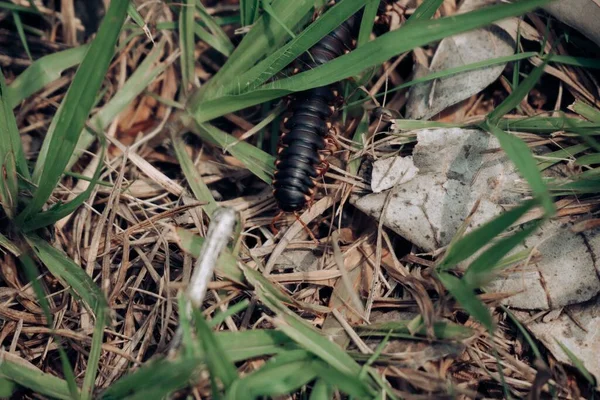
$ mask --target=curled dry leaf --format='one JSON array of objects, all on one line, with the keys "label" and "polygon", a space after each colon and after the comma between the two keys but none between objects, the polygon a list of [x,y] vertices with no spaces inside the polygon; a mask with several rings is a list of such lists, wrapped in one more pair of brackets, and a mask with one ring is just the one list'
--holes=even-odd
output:
[{"label": "curled dry leaf", "polygon": [[600,46],[600,26],[597,21],[600,21],[600,2],[597,0],[571,0],[569,1],[556,1],[545,7],[545,10],[561,21],[568,25],[573,27]]},{"label": "curled dry leaf", "polygon": [[[508,56],[514,54],[517,30],[524,36],[535,36],[535,31],[527,25],[516,19],[509,19],[497,23],[486,28],[477,29],[442,39],[428,68],[420,64],[415,72],[417,78],[428,74],[500,57]],[[428,119],[439,113],[445,109],[480,92],[497,79],[503,71],[505,64],[498,65],[479,69],[458,74],[414,86],[410,91],[407,104],[407,119]],[[466,0],[461,6],[458,13],[463,13],[497,3],[495,0]]]},{"label": "curled dry leaf", "polygon": [[[524,185],[511,162],[500,149],[500,145],[494,137],[480,130],[448,129],[427,129],[416,132],[418,143],[414,149],[413,160],[418,172],[412,180],[395,186],[384,192],[371,194],[361,197],[355,196],[351,200],[359,209],[377,218],[382,215],[384,224],[426,251],[435,251],[448,245],[472,210],[475,204],[479,203],[471,218],[467,232],[492,219],[524,199]],[[581,233],[573,232],[569,224],[558,221],[545,223],[536,234],[528,238],[523,245],[515,249],[514,253],[534,249],[536,254],[524,265],[517,265],[505,270],[489,284],[488,289],[496,293],[508,293],[513,295],[505,300],[505,304],[524,309],[552,309],[587,301],[600,292],[600,267],[596,262],[600,257],[600,230],[592,230]],[[389,194],[390,200],[385,211],[381,211]],[[458,267],[467,267],[469,259]]]},{"label": "curled dry leaf", "polygon": [[[596,377],[600,377],[600,359],[598,355],[600,351],[600,297],[586,303],[570,306],[565,308],[558,318],[549,321],[538,319],[532,321],[530,314],[526,312],[516,312],[515,316],[522,321],[526,321],[525,325],[552,353],[559,361],[570,364],[571,360],[561,348],[558,342],[564,345],[582,361],[586,369]],[[596,386],[600,390],[600,383]]]}]

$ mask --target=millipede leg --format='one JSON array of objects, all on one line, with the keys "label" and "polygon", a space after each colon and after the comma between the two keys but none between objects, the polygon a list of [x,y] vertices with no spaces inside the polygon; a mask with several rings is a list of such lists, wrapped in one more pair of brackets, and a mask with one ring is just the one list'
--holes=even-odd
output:
[{"label": "millipede leg", "polygon": [[273,219],[270,224],[270,228],[271,232],[275,235],[277,235],[279,231],[275,226],[275,223],[283,216],[284,212],[282,211],[280,211]]},{"label": "millipede leg", "polygon": [[317,173],[319,178],[320,177],[324,176],[327,172],[329,168],[330,165],[328,161],[324,160],[323,159],[317,168]]},{"label": "millipede leg", "polygon": [[304,221],[301,220],[299,214],[298,216],[297,212],[294,212],[294,215],[297,221],[300,222],[303,227],[307,232],[311,238],[317,245],[320,244],[319,240],[316,238],[312,232],[304,222]]}]

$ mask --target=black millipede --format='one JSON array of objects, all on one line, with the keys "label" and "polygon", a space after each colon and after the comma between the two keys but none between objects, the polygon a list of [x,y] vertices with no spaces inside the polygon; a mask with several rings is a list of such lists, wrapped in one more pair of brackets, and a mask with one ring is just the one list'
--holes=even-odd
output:
[{"label": "black millipede", "polygon": [[[281,137],[275,163],[275,171],[273,183],[274,197],[281,212],[297,212],[302,210],[314,199],[316,179],[324,174],[328,167],[324,156],[331,130],[330,118],[333,112],[333,102],[336,97],[332,85],[315,88],[296,94],[291,103],[291,116],[283,123],[287,131]],[[301,70],[313,69],[332,60],[350,50],[359,26],[362,13],[359,11],[323,38],[299,59]]]}]

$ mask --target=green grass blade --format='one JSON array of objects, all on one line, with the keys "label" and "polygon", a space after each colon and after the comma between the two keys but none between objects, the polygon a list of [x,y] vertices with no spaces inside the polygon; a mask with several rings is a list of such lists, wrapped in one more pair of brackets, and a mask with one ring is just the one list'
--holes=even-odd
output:
[{"label": "green grass blade", "polygon": [[443,2],[443,0],[424,0],[406,22],[405,25],[411,23],[421,20],[425,20],[430,19],[434,16],[436,12]]},{"label": "green grass blade", "polygon": [[194,321],[197,334],[205,356],[208,367],[213,378],[218,378],[226,389],[230,387],[238,378],[237,371],[232,361],[230,361],[224,349],[221,345],[208,325],[200,311],[194,309]]},{"label": "green grass blade", "polygon": [[216,50],[222,54],[229,57],[232,51],[229,47],[224,47],[222,43],[213,35],[205,29],[198,23],[194,23],[194,32],[197,37],[201,40],[205,42]]},{"label": "green grass blade", "polygon": [[470,287],[479,287],[483,283],[487,281],[493,270],[497,269],[497,264],[514,248],[539,228],[540,222],[536,221],[529,226],[511,235],[500,240],[487,249],[470,264],[463,278]]},{"label": "green grass blade", "polygon": [[44,373],[28,362],[16,355],[0,350],[0,376],[5,378],[33,391],[38,394],[49,396],[56,399],[72,400],[67,382],[51,374]]},{"label": "green grass blade", "polygon": [[192,379],[203,360],[196,358],[185,358],[181,357],[173,360],[163,359],[151,361],[147,363],[134,372],[123,377],[114,383],[99,396],[99,399],[105,400],[128,399],[136,398],[141,399],[157,399],[168,398],[169,394],[179,389],[186,387]]},{"label": "green grass blade", "polygon": [[[259,60],[270,54],[280,47],[289,37],[282,26],[268,16],[262,15],[246,35],[225,64],[209,82],[196,91],[188,103],[189,109],[196,110],[200,103],[206,99],[223,95],[225,87],[238,78]],[[271,7],[285,26],[295,29],[305,18],[309,16],[314,2],[310,0],[299,0],[295,1],[283,0],[274,0]]]},{"label": "green grass blade", "polygon": [[445,256],[439,265],[437,270],[446,270],[454,266],[475,254],[478,251],[485,246],[497,236],[516,222],[522,216],[534,206],[536,205],[536,201],[530,200],[502,214],[478,228],[468,233],[449,248]]},{"label": "green grass blade", "polygon": [[237,362],[253,358],[276,354],[293,349],[299,348],[289,337],[282,332],[274,330],[262,330],[250,330],[233,332],[231,331],[221,331],[214,333],[217,339],[226,351],[228,356],[233,362]]},{"label": "green grass blade", "polygon": [[578,114],[592,122],[600,123],[600,110],[578,99],[573,103],[572,108]]},{"label": "green grass blade", "polygon": [[309,49],[314,45],[322,38],[341,24],[352,15],[360,9],[364,2],[363,0],[343,0],[334,6],[323,15],[305,29],[294,39],[249,70],[240,77],[235,77],[235,82],[226,89],[226,93],[231,94],[254,90],[271,78]]},{"label": "green grass blade", "polygon": [[195,55],[194,26],[195,0],[186,0],[182,2],[179,15],[179,36],[181,55],[181,70],[184,92],[190,90],[195,81]]},{"label": "green grass blade", "polygon": [[6,2],[2,2],[1,4],[0,2],[0,9],[4,9],[12,11],[23,12],[37,14],[41,15],[41,12],[35,8],[23,6]]},{"label": "green grass blade", "polygon": [[131,1],[128,6],[127,13],[135,23],[137,25],[144,30],[148,29],[146,23],[143,18],[137,10],[135,6]]},{"label": "green grass blade", "polygon": [[91,398],[91,393],[93,386],[101,353],[101,349],[108,305],[103,293],[100,289],[86,273],[83,269],[72,261],[69,257],[35,235],[30,235],[25,238],[37,256],[57,279],[62,282],[65,287],[70,287],[73,293],[79,298],[94,312],[96,320],[90,353],[82,390],[82,398],[86,399]]},{"label": "green grass blade", "polygon": [[279,18],[277,14],[270,5],[269,0],[262,0],[261,3],[263,9],[267,15],[268,15],[275,20],[292,39],[296,37],[296,36],[290,28]]},{"label": "green grass blade", "polygon": [[14,115],[12,111],[14,102],[13,93],[6,85],[5,79],[2,71],[0,68],[0,141],[9,143],[3,143],[4,146],[9,146],[13,154],[16,166],[16,172],[27,180],[31,179],[30,173],[21,142],[20,136]]},{"label": "green grass blade", "polygon": [[227,34],[223,30],[217,22],[214,17],[209,14],[202,3],[198,0],[196,0],[196,7],[199,13],[200,19],[204,25],[210,30],[214,48],[226,56],[230,56],[234,49],[234,46],[231,42]]},{"label": "green grass blade", "polygon": [[377,14],[380,2],[380,0],[367,0],[363,13],[358,37],[356,47],[360,47],[369,41]]},{"label": "green grass blade", "polygon": [[17,31],[24,48],[30,60],[33,61],[33,60],[28,44],[26,35],[24,31],[23,23],[22,22],[20,16],[18,12],[13,12],[12,14]]},{"label": "green grass blade", "polygon": [[79,64],[83,60],[85,55],[89,48],[89,45],[82,46],[62,51],[45,56],[35,61],[10,84],[7,92],[11,102],[11,108],[15,107],[28,97],[41,89],[50,83],[60,78],[63,72],[69,68]]},{"label": "green grass blade", "polygon": [[492,317],[489,311],[486,307],[476,296],[473,291],[473,289],[462,280],[452,275],[445,272],[439,272],[438,276],[443,285],[457,301],[469,314],[483,325],[489,332],[493,332],[494,328],[494,325]]},{"label": "green grass blade", "polygon": [[538,164],[539,171],[542,171],[566,159],[571,159],[578,154],[589,149],[589,146],[584,144],[578,144],[553,152],[544,154],[542,157],[538,157],[542,160]]},{"label": "green grass blade", "polygon": [[106,311],[103,307],[96,310],[94,328],[91,347],[87,362],[87,365],[82,388],[82,394],[81,398],[85,400],[93,398],[93,391],[99,363],[102,352],[102,345],[104,338],[104,329],[106,325]]},{"label": "green grass blade", "polygon": [[313,355],[303,350],[292,350],[278,355],[267,361],[264,366],[240,379],[236,380],[232,385],[226,396],[226,400],[234,400],[257,399],[264,396],[271,398],[285,395],[294,392],[303,386],[316,378],[318,373],[315,368],[315,359]]},{"label": "green grass blade", "polygon": [[38,213],[35,217],[24,222],[21,228],[24,232],[30,232],[43,227],[51,225],[72,213],[87,200],[93,191],[100,178],[104,165],[103,161],[106,147],[105,141],[103,136],[100,136],[101,150],[100,154],[97,156],[100,160],[88,187],[69,202],[64,204],[56,204],[48,210]]},{"label": "green grass blade", "polygon": [[256,20],[258,16],[259,10],[259,6],[260,0],[240,0],[240,13],[241,25],[244,26],[252,25]]},{"label": "green grass blade", "polygon": [[[524,0],[514,4],[502,4],[467,13],[435,20],[418,21],[384,35],[347,54],[314,69],[268,84],[253,92],[237,96],[226,96],[216,99],[195,99],[188,105],[197,122],[204,122],[221,115],[299,91],[330,84],[358,74],[370,67],[376,66],[401,53],[446,37],[483,26],[500,19],[522,14],[542,5],[547,4],[550,0]],[[217,92],[214,97],[219,97],[223,93]],[[239,87],[243,86],[246,82],[239,82]]]},{"label": "green grass blade", "polygon": [[[108,128],[111,122],[138,96],[169,66],[169,62],[159,63],[166,42],[162,41],[154,46],[152,50],[140,64],[118,92],[90,120],[89,125],[100,132]],[[94,141],[99,135],[95,135],[84,129],[77,143],[76,149],[72,154],[66,167],[68,171],[77,161],[83,153]]]},{"label": "green grass blade", "polygon": [[[53,315],[50,310],[50,306],[46,297],[46,294],[38,278],[40,274],[32,258],[26,253],[19,256],[19,262],[27,278],[31,284],[47,322],[48,327],[52,330],[54,329]],[[70,394],[72,399],[77,400],[80,396],[72,366],[66,353],[63,347],[61,338],[53,334],[54,339],[58,345],[59,356]]]},{"label": "green grass blade", "polygon": [[334,393],[334,386],[329,384],[324,379],[318,379],[313,386],[310,396],[309,400],[316,400],[333,399]]},{"label": "green grass blade", "polygon": [[9,219],[13,219],[17,211],[18,193],[17,158],[20,156],[24,159],[20,138],[15,118],[6,95],[6,86],[3,73],[0,69],[0,203]]},{"label": "green grass blade", "polygon": [[596,123],[574,118],[563,117],[535,117],[511,119],[502,119],[498,121],[498,128],[508,131],[526,132],[544,134],[550,134],[560,130],[564,130],[571,133],[575,130],[592,133],[600,128],[600,123]]},{"label": "green grass blade", "polygon": [[24,210],[17,218],[21,224],[40,210],[53,192],[63,173],[76,144],[93,105],[113,55],[116,42],[125,17],[129,2],[125,0],[116,0],[111,3],[106,15],[102,22],[98,33],[77,72],[61,106],[53,119],[56,123],[53,132],[49,133],[44,142],[47,147],[47,152],[44,158],[38,158],[34,172],[34,181],[38,186],[31,201]]},{"label": "green grass blade", "polygon": [[193,128],[193,133],[205,140],[223,149],[225,149],[255,175],[266,183],[270,184],[274,169],[274,157],[246,142],[240,141],[228,134],[209,124],[196,124]]},{"label": "green grass blade", "polygon": [[[227,248],[221,254],[218,259],[215,271],[218,275],[234,282],[240,283],[244,282],[244,276],[237,264],[237,260]],[[200,250],[204,242],[204,238],[200,236],[182,228],[177,228],[176,233],[179,246],[184,250],[197,259],[200,255]]]},{"label": "green grass blade", "polygon": [[550,61],[579,67],[584,68],[596,69],[600,69],[600,59],[596,59],[581,57],[577,57],[562,55],[550,55]]},{"label": "green grass blade", "polygon": [[204,182],[193,162],[186,150],[184,141],[181,135],[177,134],[172,135],[173,146],[178,161],[189,185],[197,200],[208,204],[202,206],[203,209],[210,217],[218,207],[218,206],[209,189]]},{"label": "green grass blade", "polygon": [[486,122],[482,126],[488,129],[499,141],[502,148],[510,159],[515,165],[520,174],[529,184],[534,194],[541,204],[545,211],[547,216],[551,216],[556,212],[555,207],[547,187],[531,151],[525,142],[513,135],[509,134],[498,128]]},{"label": "green grass blade", "polygon": [[584,364],[582,360],[577,357],[569,348],[557,339],[555,339],[557,343],[569,358],[571,362],[578,370],[582,375],[592,386],[596,386],[596,381],[594,377],[587,369]]},{"label": "green grass blade", "polygon": [[576,159],[575,164],[578,165],[587,166],[595,164],[600,164],[600,154],[598,153],[592,153],[594,154],[590,154],[584,155]]},{"label": "green grass blade", "polygon": [[89,309],[95,312],[106,309],[108,305],[103,293],[86,272],[66,255],[35,235],[26,236],[27,241],[35,253],[53,275],[62,282],[65,287],[70,287],[76,296],[85,302]]},{"label": "green grass blade", "polygon": [[548,60],[545,60],[542,64],[532,70],[530,74],[523,80],[501,104],[495,107],[493,111],[489,113],[487,118],[490,125],[496,125],[501,118],[509,112],[516,108],[539,81],[544,72],[544,70],[547,64]]}]

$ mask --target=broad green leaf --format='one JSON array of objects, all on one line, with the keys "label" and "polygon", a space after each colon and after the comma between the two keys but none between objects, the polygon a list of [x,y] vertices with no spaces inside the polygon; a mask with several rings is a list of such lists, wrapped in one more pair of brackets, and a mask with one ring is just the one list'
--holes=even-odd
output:
[{"label": "broad green leaf", "polygon": [[487,122],[483,126],[493,134],[499,141],[502,148],[510,159],[515,165],[520,174],[529,184],[532,191],[541,204],[545,211],[547,216],[551,216],[556,212],[554,204],[532,153],[526,143],[516,136],[509,134]]},{"label": "broad green leaf", "polygon": [[437,268],[440,270],[446,270],[469,258],[516,222],[519,218],[537,204],[534,200],[529,200],[524,202],[520,205],[502,214],[490,221],[468,233],[449,248],[445,256]]},{"label": "broad green leaf", "polygon": [[78,70],[68,91],[54,119],[55,123],[53,132],[49,132],[42,147],[46,149],[45,157],[38,159],[34,172],[33,179],[38,186],[31,201],[17,218],[20,225],[41,209],[54,190],[64,171],[93,105],[113,55],[116,42],[125,17],[129,2],[125,0],[116,0],[111,2],[106,15],[102,22],[98,33]]},{"label": "broad green leaf", "polygon": [[476,296],[471,287],[462,280],[446,272],[441,272],[437,275],[444,286],[457,301],[472,317],[478,321],[492,333],[494,329],[494,323],[491,314],[487,308]]},{"label": "broad green leaf", "polygon": [[199,172],[186,150],[184,141],[180,134],[174,133],[171,137],[176,156],[179,163],[189,185],[197,200],[207,204],[201,207],[210,217],[218,207],[218,206],[209,189],[202,179]]},{"label": "broad green leaf", "polygon": [[477,257],[469,266],[463,278],[471,287],[479,287],[481,283],[486,281],[493,271],[497,268],[497,264],[515,247],[521,243],[539,227],[540,222],[536,221],[529,226],[518,231],[509,236],[499,240]]}]

